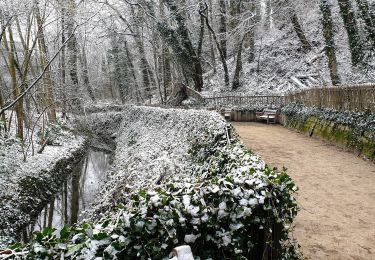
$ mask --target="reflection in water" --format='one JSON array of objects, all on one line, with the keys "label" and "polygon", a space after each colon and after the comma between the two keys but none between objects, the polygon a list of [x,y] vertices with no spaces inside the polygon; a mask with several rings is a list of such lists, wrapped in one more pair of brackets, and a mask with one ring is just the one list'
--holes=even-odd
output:
[{"label": "reflection in water", "polygon": [[56,196],[50,204],[46,206],[34,224],[30,226],[29,234],[34,231],[40,230],[46,227],[52,227],[59,228],[64,226],[64,224],[73,224],[80,220],[80,213],[84,212],[94,200],[97,193],[105,182],[106,178],[105,172],[108,170],[110,161],[110,155],[100,151],[89,150],[87,155],[73,171],[71,178],[65,181],[61,193]]}]

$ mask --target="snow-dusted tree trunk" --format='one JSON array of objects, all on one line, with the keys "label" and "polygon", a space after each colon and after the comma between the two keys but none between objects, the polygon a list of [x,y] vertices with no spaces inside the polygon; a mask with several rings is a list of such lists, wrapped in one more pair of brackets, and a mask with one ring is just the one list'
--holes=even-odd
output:
[{"label": "snow-dusted tree trunk", "polygon": [[325,47],[326,56],[327,56],[330,73],[331,79],[333,85],[337,85],[340,84],[340,79],[338,73],[337,62],[335,48],[334,36],[332,18],[331,6],[330,5],[329,0],[321,0],[320,5],[321,10],[322,14],[323,32],[326,46]]},{"label": "snow-dusted tree trunk", "polygon": [[249,12],[250,10],[250,15],[254,17],[252,20],[254,21],[250,24],[250,28],[249,31],[245,36],[244,43],[245,47],[249,47],[249,51],[248,62],[251,63],[256,60],[255,59],[255,54],[256,52],[255,47],[256,29],[258,22],[259,24],[261,14],[260,13],[260,1],[256,0],[250,0],[250,5]]},{"label": "snow-dusted tree trunk", "polygon": [[239,88],[240,86],[240,74],[242,70],[242,50],[244,39],[244,37],[242,37],[242,38],[238,44],[237,49],[237,55],[236,66],[233,79],[232,85],[232,89],[235,90]]},{"label": "snow-dusted tree trunk", "polygon": [[144,46],[143,37],[141,30],[141,26],[143,26],[143,17],[139,18],[138,20],[133,7],[132,5],[130,9],[131,11],[134,26],[133,27],[134,38],[137,46],[140,58],[140,64],[142,76],[144,87],[146,93],[146,97],[149,98],[151,97],[151,85],[155,85],[155,84],[152,71],[146,56],[146,51]]},{"label": "snow-dusted tree trunk", "polygon": [[365,23],[365,28],[367,32],[370,39],[371,39],[372,49],[375,50],[375,16],[372,16],[371,13],[370,7],[367,1],[368,0],[356,0],[356,2],[362,18]]},{"label": "snow-dusted tree trunk", "polygon": [[[214,75],[217,71],[216,70],[216,59],[215,48],[212,36],[209,32],[209,44],[210,50],[211,62],[211,66],[212,64]],[[211,24],[212,24],[213,20],[213,7],[212,0],[209,0],[209,6],[208,13]]]},{"label": "snow-dusted tree trunk", "polygon": [[[4,41],[4,46],[8,53],[8,61],[7,65],[11,81],[13,98],[16,99],[20,96],[20,89],[17,84],[18,84],[17,77],[17,67],[15,53],[16,53],[16,49],[13,35],[13,31],[10,23],[8,26],[9,44],[8,46],[7,38],[5,34],[3,35]],[[22,98],[15,104],[15,108],[17,119],[17,132],[16,136],[22,140],[24,139],[24,121],[23,103],[24,99]]]},{"label": "snow-dusted tree trunk", "polygon": [[[1,75],[0,76],[0,107],[4,107],[4,102],[3,93],[2,89],[6,89],[5,88],[3,85],[3,81]],[[6,126],[6,120],[5,113],[2,113],[0,116],[0,121],[2,122],[3,126],[3,130],[7,131]]]},{"label": "snow-dusted tree trunk", "polygon": [[137,80],[134,66],[133,62],[133,58],[129,49],[128,44],[125,39],[124,43],[125,51],[126,51],[127,63],[128,66],[132,77],[134,82],[134,85],[133,90],[135,97],[136,95],[137,102],[140,102],[140,100],[143,100],[142,96],[140,92],[139,87]]},{"label": "snow-dusted tree trunk", "polygon": [[[78,73],[78,47],[76,35],[75,36],[76,22],[75,23],[77,8],[75,0],[68,0],[66,4],[67,4],[66,13],[67,16],[65,21],[66,25],[66,29],[68,37],[71,37],[67,44],[67,50],[66,48],[68,58],[67,63],[71,81],[72,85],[70,91],[73,91],[70,93],[80,93]],[[76,96],[70,96],[73,105],[75,110],[81,110],[81,106],[82,106],[81,102],[80,95]]]},{"label": "snow-dusted tree trunk", "polygon": [[227,14],[226,1],[224,0],[219,0],[219,10],[220,14],[219,27],[219,33],[220,41],[219,41],[221,49],[225,59],[227,59]]},{"label": "snow-dusted tree trunk", "polygon": [[[162,50],[161,56],[160,63],[162,77],[163,87],[163,93],[164,97],[163,98],[165,104],[171,91],[172,86],[171,63],[171,55],[169,51],[168,47],[163,37],[162,36],[160,40],[161,42],[161,52]],[[166,19],[163,2],[163,0],[159,0],[159,11],[161,19]]]},{"label": "snow-dusted tree trunk", "polygon": [[363,44],[361,39],[359,33],[354,11],[350,1],[348,0],[338,0],[341,15],[343,19],[344,25],[346,29],[348,37],[349,45],[351,53],[351,59],[354,66],[358,65],[362,62],[364,57],[363,48]]},{"label": "snow-dusted tree trunk", "polygon": [[61,6],[61,41],[62,47],[60,55],[60,80],[61,84],[60,89],[61,87],[62,101],[62,115],[64,119],[66,117],[67,109],[67,104],[66,83],[66,55],[65,48],[66,50],[64,43],[66,39],[65,38],[66,23],[65,21],[66,13],[66,9],[64,5],[63,3]]},{"label": "snow-dusted tree trunk", "polygon": [[226,60],[225,53],[223,49],[222,50],[221,45],[217,37],[215,32],[211,26],[209,22],[209,20],[206,14],[205,15],[205,10],[201,10],[200,13],[201,16],[205,18],[206,24],[206,25],[212,36],[216,44],[216,46],[219,52],[224,72],[224,77],[225,85],[228,86],[229,86],[229,73]]},{"label": "snow-dusted tree trunk", "polygon": [[271,29],[272,11],[272,0],[265,0],[265,11],[263,21],[264,26],[263,26],[265,31],[267,31]]},{"label": "snow-dusted tree trunk", "polygon": [[82,68],[82,75],[84,87],[85,87],[88,93],[91,100],[94,101],[96,100],[92,86],[90,83],[90,80],[88,70],[87,57],[85,45],[83,44],[80,55],[79,57]]},{"label": "snow-dusted tree trunk", "polygon": [[170,46],[174,51],[177,56],[179,62],[186,77],[191,78],[194,82],[194,87],[196,91],[200,92],[203,88],[203,71],[200,58],[195,50],[192,42],[189,35],[189,31],[187,27],[187,21],[184,15],[180,12],[179,7],[175,1],[171,0],[167,0],[166,3],[169,9],[173,15],[174,20],[176,21],[177,27],[176,29],[172,29],[166,22],[158,22],[158,29]]},{"label": "snow-dusted tree trunk", "polygon": [[54,88],[53,83],[51,75],[51,69],[47,66],[48,60],[48,51],[44,31],[44,22],[39,9],[39,5],[38,1],[35,1],[34,11],[38,29],[38,41],[40,53],[40,63],[42,68],[46,67],[45,73],[43,77],[43,90],[44,94],[43,95],[44,107],[43,109],[47,108],[47,113],[49,121],[53,123],[56,122],[56,110],[55,106],[54,93],[53,94]]},{"label": "snow-dusted tree trunk", "polygon": [[305,50],[310,50],[312,47],[305,34],[300,23],[297,15],[295,11],[296,10],[293,10],[291,16],[291,21],[293,25],[293,27],[302,45]]}]

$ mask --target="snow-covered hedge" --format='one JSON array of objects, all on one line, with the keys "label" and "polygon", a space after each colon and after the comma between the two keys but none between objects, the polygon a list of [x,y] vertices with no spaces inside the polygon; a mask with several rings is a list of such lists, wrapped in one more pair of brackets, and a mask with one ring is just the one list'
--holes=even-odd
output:
[{"label": "snow-covered hedge", "polygon": [[333,122],[353,128],[361,129],[363,131],[369,131],[375,133],[375,114],[368,112],[362,112],[340,111],[334,109],[326,108],[307,107],[300,103],[291,103],[284,107],[283,107],[282,111],[285,115],[292,116],[297,116],[302,119],[305,120],[311,117],[316,117],[321,120],[329,121]]},{"label": "snow-covered hedge", "polygon": [[245,259],[257,259],[272,252],[282,259],[292,259],[298,257],[294,244],[289,241],[288,236],[293,219],[297,212],[297,205],[293,196],[296,186],[286,172],[277,172],[267,167],[261,159],[243,147],[233,130],[218,114],[205,111],[183,110],[137,107],[129,107],[123,111],[123,122],[118,135],[117,148],[110,180],[104,188],[95,210],[88,215],[88,220],[76,228],[65,227],[62,231],[47,230],[36,234],[33,243],[25,247],[16,245],[13,249],[17,251],[28,250],[28,256],[90,259],[97,257],[128,259],[161,259],[168,256],[172,248],[185,244],[191,245],[195,257],[218,259],[230,258]]},{"label": "snow-covered hedge", "polygon": [[[46,146],[44,152],[40,154],[36,152],[32,154],[31,149],[27,150],[28,140],[23,145],[18,139],[12,138],[2,131],[0,131],[0,249],[10,243],[14,243],[16,239],[19,239],[22,232],[35,219],[46,204],[48,204],[55,194],[59,191],[64,180],[70,173],[74,164],[81,159],[85,150],[85,138],[73,135],[70,131],[54,126],[55,131],[49,130],[48,135],[49,141],[59,145],[53,146]],[[25,163],[23,153],[26,154],[27,161]],[[59,128],[59,133],[55,132],[56,128]],[[35,133],[34,140],[38,139]],[[53,129],[49,125],[47,129]]]},{"label": "snow-covered hedge", "polygon": [[363,154],[372,159],[375,159],[375,114],[368,112],[353,112],[347,111],[343,112],[332,109],[324,108],[307,107],[299,103],[290,103],[282,109],[282,113],[287,117],[287,125],[294,128],[297,128],[303,131],[310,131],[311,135],[319,131],[323,138],[338,142]]}]

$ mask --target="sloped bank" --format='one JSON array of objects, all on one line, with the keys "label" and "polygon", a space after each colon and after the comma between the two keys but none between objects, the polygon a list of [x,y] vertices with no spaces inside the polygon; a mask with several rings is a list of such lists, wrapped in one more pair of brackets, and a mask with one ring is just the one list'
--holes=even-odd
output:
[{"label": "sloped bank", "polygon": [[[76,227],[67,227],[57,232],[44,232],[36,235],[33,244],[26,247],[30,257],[58,257],[88,259],[99,257],[125,259],[161,259],[167,257],[175,246],[186,244],[191,246],[195,257],[219,259],[229,258],[256,259],[293,259],[299,257],[294,246],[288,238],[291,225],[298,210],[293,195],[296,188],[293,182],[285,172],[280,173],[268,168],[261,159],[244,148],[231,127],[218,114],[205,111],[168,109],[140,107],[127,107],[123,113],[122,123],[117,136],[117,148],[109,182],[104,186],[95,210],[91,212],[87,221]],[[25,250],[25,247],[18,247],[19,251]]]},{"label": "sloped bank", "polygon": [[304,105],[296,103],[292,103],[282,108],[281,123],[286,126],[319,138],[325,140],[332,142],[337,145],[350,150],[371,160],[375,161],[375,114],[359,112],[342,112],[331,109],[322,109],[302,106]]},{"label": "sloped bank", "polygon": [[85,153],[86,149],[86,143],[84,138],[80,136],[75,136],[69,131],[62,130],[58,138],[59,146],[47,146],[42,154],[35,153],[35,155],[29,154],[26,162],[23,161],[23,156],[21,152],[21,144],[16,140],[3,137],[0,136],[1,157],[0,178],[0,249],[20,239],[23,232],[30,223],[36,219],[40,212],[51,200],[60,189],[63,182],[74,168],[73,166],[79,162]]}]

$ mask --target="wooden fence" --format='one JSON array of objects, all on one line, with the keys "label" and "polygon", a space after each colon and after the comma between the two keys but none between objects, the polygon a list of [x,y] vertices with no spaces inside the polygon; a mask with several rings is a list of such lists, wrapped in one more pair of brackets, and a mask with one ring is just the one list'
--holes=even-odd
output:
[{"label": "wooden fence", "polygon": [[274,96],[232,96],[212,97],[204,98],[207,105],[217,107],[226,107],[230,108],[234,106],[241,107],[241,106],[248,107],[264,106],[275,107],[282,107],[285,103],[285,96]]},{"label": "wooden fence", "polygon": [[375,112],[375,84],[366,84],[362,85],[358,85],[343,87],[336,87],[316,88],[305,90],[295,93],[290,94],[285,97],[285,103],[298,102],[302,103],[307,106],[313,106],[321,108],[323,107],[330,108],[343,111],[363,111],[367,110]]},{"label": "wooden fence", "polygon": [[370,84],[354,85],[350,86],[324,87],[308,89],[292,93],[284,96],[280,95],[245,96],[241,95],[215,96],[211,97],[204,97],[198,92],[188,88],[188,95],[194,97],[200,101],[204,101],[209,106],[217,108],[251,107],[266,107],[279,108],[287,104],[294,102],[299,102],[304,104],[305,106],[323,108],[332,108],[341,111],[364,111],[368,110],[374,113],[375,111],[375,83]]}]

